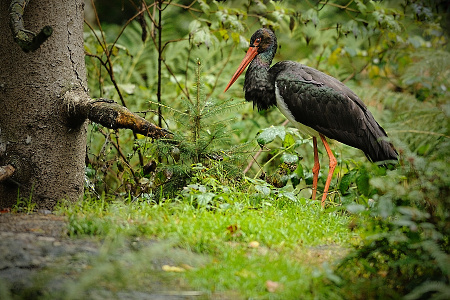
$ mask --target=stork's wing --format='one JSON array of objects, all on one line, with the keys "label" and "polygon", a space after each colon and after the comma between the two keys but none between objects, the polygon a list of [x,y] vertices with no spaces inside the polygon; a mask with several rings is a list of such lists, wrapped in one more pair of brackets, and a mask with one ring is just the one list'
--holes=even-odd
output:
[{"label": "stork's wing", "polygon": [[283,61],[274,65],[270,70],[271,75],[275,78],[275,83],[282,100],[296,121],[310,127],[328,137],[362,150],[371,161],[396,160],[398,155],[392,145],[385,140],[387,136],[384,130],[376,121],[362,101],[351,90],[338,80],[315,69],[290,61]]}]

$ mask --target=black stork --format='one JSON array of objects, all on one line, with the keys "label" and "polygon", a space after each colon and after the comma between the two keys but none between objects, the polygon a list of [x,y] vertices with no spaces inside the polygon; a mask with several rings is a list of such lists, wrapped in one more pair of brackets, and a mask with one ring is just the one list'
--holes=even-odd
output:
[{"label": "black stork", "polygon": [[291,61],[281,61],[270,67],[277,50],[277,40],[275,35],[270,29],[262,28],[254,33],[250,40],[250,46],[240,65],[225,89],[225,93],[249,65],[244,84],[245,99],[252,102],[260,111],[276,105],[289,121],[303,132],[313,136],[314,156],[312,198],[316,198],[317,184],[320,166],[318,158],[317,137],[322,140],[329,158],[329,170],[322,197],[322,208],[325,204],[329,187],[337,162],[325,138],[333,139],[348,145],[362,150],[370,161],[374,162],[387,161],[396,162],[399,155],[391,143],[387,141],[387,135],[383,128],[379,125],[365,105],[357,95],[340,81],[313,68]]}]

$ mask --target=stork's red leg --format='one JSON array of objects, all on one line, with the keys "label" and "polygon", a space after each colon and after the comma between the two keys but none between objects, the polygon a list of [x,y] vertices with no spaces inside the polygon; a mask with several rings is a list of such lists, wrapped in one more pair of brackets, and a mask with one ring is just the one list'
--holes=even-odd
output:
[{"label": "stork's red leg", "polygon": [[313,179],[312,196],[312,200],[315,200],[316,196],[318,180],[318,178],[320,167],[318,156],[317,142],[317,138],[313,136],[314,159],[314,165],[312,170],[313,174]]},{"label": "stork's red leg", "polygon": [[326,198],[327,198],[328,191],[335,168],[337,164],[337,161],[332,152],[325,138],[321,133],[320,136],[327,152],[329,159],[329,171],[325,185],[325,186],[322,198],[322,207],[324,207]]}]

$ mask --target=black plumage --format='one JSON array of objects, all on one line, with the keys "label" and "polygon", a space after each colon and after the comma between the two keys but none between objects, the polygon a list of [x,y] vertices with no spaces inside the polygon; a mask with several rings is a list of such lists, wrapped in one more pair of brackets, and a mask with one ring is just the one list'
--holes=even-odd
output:
[{"label": "black plumage", "polygon": [[351,90],[338,80],[315,69],[290,61],[283,61],[274,65],[269,71],[278,89],[280,94],[296,121],[312,128],[327,137],[362,150],[370,160],[376,162],[388,160],[396,160],[398,155],[391,143],[387,141],[387,135],[383,128],[379,125],[365,105]]},{"label": "black plumage", "polygon": [[[379,125],[365,105],[354,92],[338,80],[317,70],[293,61],[281,61],[270,67],[277,49],[277,39],[271,30],[262,28],[255,32],[251,38],[249,51],[225,90],[227,90],[245,69],[249,65],[244,81],[245,100],[252,101],[259,111],[276,105],[285,116],[298,127],[306,127],[306,131],[314,136],[315,154],[315,176],[317,181],[319,164],[317,159],[316,138],[321,137],[330,158],[330,172],[334,171],[335,159],[328,146],[325,137],[332,139],[362,150],[369,159],[374,162],[387,161],[394,161],[398,160],[398,154],[393,146],[387,139],[387,135],[383,128]],[[326,196],[328,187],[326,184],[323,201]],[[330,174],[327,180],[328,186],[331,178]]]}]

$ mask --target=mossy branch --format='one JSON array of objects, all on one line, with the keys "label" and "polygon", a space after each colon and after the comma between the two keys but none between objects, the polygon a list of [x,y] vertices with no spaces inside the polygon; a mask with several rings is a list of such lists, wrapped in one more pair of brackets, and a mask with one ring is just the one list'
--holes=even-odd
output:
[{"label": "mossy branch", "polygon": [[126,108],[114,102],[104,99],[98,99],[100,100],[90,102],[90,109],[88,117],[90,120],[112,129],[126,128],[131,130],[136,133],[151,137],[155,139],[165,137],[170,133],[168,131],[153,124],[141,117],[133,113]]},{"label": "mossy branch", "polygon": [[130,129],[135,133],[150,137],[154,139],[165,138],[169,138],[172,134],[168,131],[155,125],[124,107],[116,103],[112,100],[102,98],[95,100],[81,92],[70,90],[64,95],[64,99],[67,110],[69,123],[74,126],[83,122],[87,119],[111,129]]},{"label": "mossy branch", "polygon": [[10,27],[15,41],[21,48],[24,52],[28,52],[37,50],[51,35],[53,31],[52,27],[48,26],[44,26],[39,33],[35,33],[31,31],[25,29],[23,19],[23,15],[26,7],[30,0],[12,0],[9,9],[10,23]]}]

